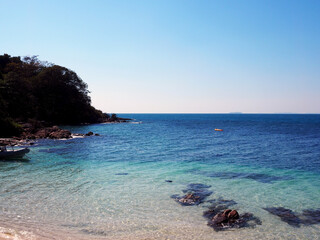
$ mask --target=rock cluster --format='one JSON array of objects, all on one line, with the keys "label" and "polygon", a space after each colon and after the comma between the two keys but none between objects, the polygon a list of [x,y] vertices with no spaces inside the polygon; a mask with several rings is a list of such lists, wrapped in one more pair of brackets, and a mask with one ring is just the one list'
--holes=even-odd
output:
[{"label": "rock cluster", "polygon": [[71,133],[69,130],[65,130],[58,127],[59,126],[54,126],[52,127],[46,127],[38,129],[35,131],[24,131],[21,136],[22,139],[41,139],[45,138],[56,139],[63,139],[61,138],[67,139],[71,138]]},{"label": "rock cluster", "polygon": [[210,226],[216,231],[226,230],[232,228],[254,227],[257,225],[261,225],[261,221],[257,218],[251,213],[244,213],[240,215],[236,210],[227,209],[217,214],[211,219],[208,222],[208,226]]},{"label": "rock cluster", "polygon": [[226,200],[222,198],[210,200],[211,204],[208,210],[203,213],[203,216],[208,219],[208,226],[212,227],[215,231],[219,231],[226,230],[232,228],[240,228],[249,227],[253,228],[257,225],[261,225],[261,221],[251,213],[247,213],[239,214],[237,210],[233,210],[228,207],[237,204],[234,200]]},{"label": "rock cluster", "polygon": [[212,227],[215,231],[219,231],[228,229],[233,228],[254,227],[261,224],[261,221],[251,213],[247,213],[239,214],[237,210],[233,209],[230,209],[230,206],[237,204],[234,200],[226,200],[221,198],[209,200],[205,199],[214,192],[208,190],[211,186],[199,183],[193,183],[188,185],[186,189],[182,190],[182,192],[187,193],[183,196],[175,195],[170,196],[173,198],[180,204],[184,206],[189,206],[201,204],[206,202],[211,204],[208,208],[208,210],[203,213],[203,216],[208,219],[208,226]]}]

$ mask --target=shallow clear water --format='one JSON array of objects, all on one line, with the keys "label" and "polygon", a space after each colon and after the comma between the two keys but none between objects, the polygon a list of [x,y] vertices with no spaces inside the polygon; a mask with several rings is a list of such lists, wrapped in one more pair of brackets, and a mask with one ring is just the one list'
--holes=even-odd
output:
[{"label": "shallow clear water", "polygon": [[[136,118],[142,124],[101,124],[77,127],[66,127],[73,132],[84,133],[91,131],[102,135],[68,140],[44,140],[37,143],[28,155],[29,161],[0,161],[0,238],[33,239],[219,239],[315,239],[320,236],[320,224],[304,225],[294,227],[262,209],[268,207],[285,207],[299,214],[306,209],[320,209],[320,115],[193,114],[137,114],[123,116]],[[169,196],[176,194],[183,195],[182,191],[189,183],[201,183],[209,185],[213,194],[206,200],[222,198],[236,201],[237,205],[231,206],[241,213],[251,212],[263,222],[254,228],[246,228],[217,232],[207,226],[207,220],[201,215],[210,204],[206,202],[196,206],[181,206]],[[214,128],[223,128],[224,132],[215,132]]]}]

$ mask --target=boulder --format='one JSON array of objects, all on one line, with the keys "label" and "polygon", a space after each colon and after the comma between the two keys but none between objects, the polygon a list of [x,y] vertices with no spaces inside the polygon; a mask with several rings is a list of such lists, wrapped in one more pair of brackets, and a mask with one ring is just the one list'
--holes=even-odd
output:
[{"label": "boulder", "polygon": [[241,215],[235,210],[226,209],[226,210],[217,214],[210,220],[209,219],[208,225],[210,226],[216,231],[226,230],[232,228],[254,227],[257,225],[261,225],[261,221],[250,213],[245,213]]},{"label": "boulder", "polygon": [[229,218],[227,219],[234,220],[239,219],[239,213],[235,210],[233,210],[229,212],[227,216]]},{"label": "boulder", "polygon": [[60,130],[52,132],[49,134],[49,138],[54,139],[71,138],[71,132],[67,130],[64,130],[60,129]]},{"label": "boulder", "polygon": [[38,138],[45,138],[49,137],[49,135],[52,131],[52,129],[48,128],[44,128],[42,129],[41,129],[35,133],[35,137]]},{"label": "boulder", "polygon": [[93,134],[92,130],[91,132],[90,130],[87,134],[84,135],[87,136],[92,136]]},{"label": "boulder", "polygon": [[[214,216],[211,221],[213,225],[217,225],[221,224],[226,223],[228,222],[228,218],[226,213],[224,212],[220,213],[219,213]],[[226,209],[228,210],[224,210],[227,211],[231,211],[230,209]]]},{"label": "boulder", "polygon": [[57,131],[61,129],[59,127],[55,125],[55,126],[52,127],[52,131]]}]

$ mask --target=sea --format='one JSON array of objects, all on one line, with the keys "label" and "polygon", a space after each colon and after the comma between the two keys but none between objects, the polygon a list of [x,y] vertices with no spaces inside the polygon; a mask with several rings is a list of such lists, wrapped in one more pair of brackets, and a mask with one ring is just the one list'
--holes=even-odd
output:
[{"label": "sea", "polygon": [[[66,140],[40,140],[30,147],[30,152],[21,160],[0,161],[0,239],[191,239],[320,239],[320,115],[312,114],[121,114],[118,116],[134,118],[130,123],[108,124],[98,124],[79,126],[61,126],[75,133],[86,133],[91,131],[100,135]],[[231,228],[215,229],[208,225],[209,220],[202,215],[214,204],[222,204],[229,203],[226,207],[237,210],[240,216],[250,213],[252,220],[242,225]],[[183,197],[190,186],[197,187],[209,193],[199,204],[184,206],[180,204],[178,196]]]}]

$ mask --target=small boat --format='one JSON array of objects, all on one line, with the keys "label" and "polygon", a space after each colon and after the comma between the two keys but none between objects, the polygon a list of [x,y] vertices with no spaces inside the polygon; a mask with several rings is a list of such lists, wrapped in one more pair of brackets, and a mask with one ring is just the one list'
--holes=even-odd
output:
[{"label": "small boat", "polygon": [[22,149],[8,150],[4,150],[0,151],[0,159],[15,158],[22,158],[26,153],[30,152],[30,149],[26,148],[20,148]]},{"label": "small boat", "polygon": [[213,129],[216,131],[223,131],[223,129]]}]

